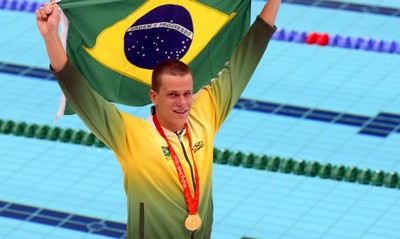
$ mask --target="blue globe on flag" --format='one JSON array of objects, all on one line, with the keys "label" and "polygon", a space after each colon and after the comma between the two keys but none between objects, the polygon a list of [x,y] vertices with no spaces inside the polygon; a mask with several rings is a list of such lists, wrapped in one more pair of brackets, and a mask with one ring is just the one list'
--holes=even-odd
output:
[{"label": "blue globe on flag", "polygon": [[194,33],[193,30],[193,24],[190,13],[183,7],[178,5],[166,4],[153,9],[140,18],[126,30],[124,37],[124,50],[125,56],[130,63],[138,67],[148,69],[153,69],[159,63],[168,59],[176,59],[180,60],[188,51],[192,42]]}]

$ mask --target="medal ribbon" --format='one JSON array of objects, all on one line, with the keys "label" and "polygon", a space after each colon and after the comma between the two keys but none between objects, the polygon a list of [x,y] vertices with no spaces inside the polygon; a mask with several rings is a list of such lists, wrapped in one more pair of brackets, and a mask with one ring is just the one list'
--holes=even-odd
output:
[{"label": "medal ribbon", "polygon": [[187,123],[185,121],[185,127],[187,134],[189,142],[190,150],[192,157],[194,166],[195,174],[195,190],[194,188],[195,194],[193,198],[192,198],[186,177],[183,169],[179,159],[177,155],[162,129],[160,124],[155,114],[153,115],[153,121],[160,135],[165,139],[167,143],[178,174],[179,179],[183,190],[187,206],[190,214],[192,215],[197,213],[199,201],[199,193],[199,187],[200,189],[198,172],[194,158],[191,137]]}]

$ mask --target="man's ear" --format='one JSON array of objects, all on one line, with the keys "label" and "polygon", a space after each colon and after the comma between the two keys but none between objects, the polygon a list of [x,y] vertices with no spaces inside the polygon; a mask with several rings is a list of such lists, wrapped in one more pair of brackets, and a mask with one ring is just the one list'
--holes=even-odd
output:
[{"label": "man's ear", "polygon": [[150,92],[149,90],[150,98],[153,104],[156,105],[157,105],[157,93],[153,90],[151,88]]}]

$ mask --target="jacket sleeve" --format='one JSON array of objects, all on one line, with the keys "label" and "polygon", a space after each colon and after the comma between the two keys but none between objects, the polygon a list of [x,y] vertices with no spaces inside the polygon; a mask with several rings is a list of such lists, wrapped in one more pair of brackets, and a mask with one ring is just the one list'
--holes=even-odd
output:
[{"label": "jacket sleeve", "polygon": [[73,63],[68,59],[67,63],[61,71],[57,72],[53,72],[54,77],[56,78],[69,104],[74,111],[81,119],[85,124],[104,144],[115,152],[120,152],[121,147],[125,147],[125,142],[126,135],[123,117],[121,112],[116,108],[114,104],[107,101],[101,96],[90,88],[88,83],[77,69]]},{"label": "jacket sleeve", "polygon": [[268,45],[271,38],[277,27],[269,25],[258,16],[247,33],[232,54],[230,60],[226,63],[224,68],[218,75],[218,77],[212,80],[210,85],[205,88],[209,91],[216,111],[216,131],[219,128],[240,97],[247,84],[251,78]]}]

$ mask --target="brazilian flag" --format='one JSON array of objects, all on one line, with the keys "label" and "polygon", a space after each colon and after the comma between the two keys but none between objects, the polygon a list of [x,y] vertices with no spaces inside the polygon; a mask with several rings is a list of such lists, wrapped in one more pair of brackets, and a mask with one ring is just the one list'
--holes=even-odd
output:
[{"label": "brazilian flag", "polygon": [[[189,65],[193,71],[195,91],[208,84],[220,71],[232,52],[249,28],[251,0],[149,0],[145,1],[135,0],[62,0],[58,4],[68,19],[69,23],[66,48],[70,58],[89,82],[92,88],[109,101],[132,106],[142,106],[151,103],[149,96],[152,69],[160,62],[167,59],[178,59]],[[73,113],[71,109],[67,106],[65,114]]]}]

